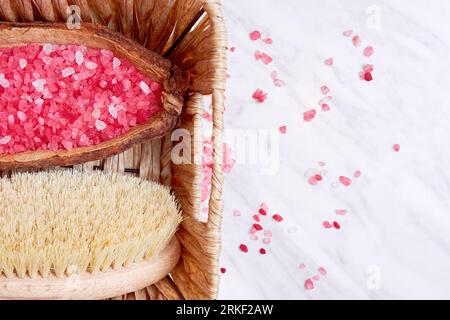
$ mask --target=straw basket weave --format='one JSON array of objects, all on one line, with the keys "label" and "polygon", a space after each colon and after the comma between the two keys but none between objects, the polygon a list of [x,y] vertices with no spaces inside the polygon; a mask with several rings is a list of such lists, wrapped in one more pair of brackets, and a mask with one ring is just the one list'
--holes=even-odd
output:
[{"label": "straw basket weave", "polygon": [[[66,22],[71,15],[72,4],[79,7],[81,22],[91,22],[105,25],[112,29],[120,32],[167,58],[190,73],[191,81],[188,93],[178,127],[189,130],[192,138],[192,158],[202,154],[202,134],[200,130],[203,110],[203,96],[212,95],[214,162],[207,222],[199,222],[201,187],[201,167],[197,163],[176,165],[171,162],[171,151],[174,145],[169,134],[164,138],[139,145],[119,155],[99,161],[82,164],[76,167],[82,170],[99,170],[123,172],[160,182],[171,187],[180,201],[185,220],[177,234],[182,246],[182,253],[179,263],[169,276],[151,286],[114,299],[216,299],[218,287],[218,260],[220,249],[220,234],[222,215],[222,163],[224,94],[226,73],[226,33],[221,11],[221,0],[0,0],[0,19],[4,21],[27,22],[33,21]],[[2,171],[3,176],[11,174]]]}]

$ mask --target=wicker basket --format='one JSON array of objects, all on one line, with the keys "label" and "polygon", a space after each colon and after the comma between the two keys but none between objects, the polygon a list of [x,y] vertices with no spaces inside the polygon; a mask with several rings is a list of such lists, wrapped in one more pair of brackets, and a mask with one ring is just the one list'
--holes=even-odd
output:
[{"label": "wicker basket", "polygon": [[224,94],[226,73],[226,33],[221,11],[221,0],[4,0],[0,0],[0,20],[5,21],[67,21],[71,14],[70,5],[77,5],[80,9],[81,21],[107,25],[111,29],[118,31],[166,57],[179,66],[191,73],[191,82],[188,95],[178,127],[189,130],[192,137],[192,157],[202,154],[202,139],[201,126],[203,107],[203,96],[212,94],[214,163],[207,222],[199,222],[201,187],[201,166],[196,164],[174,165],[171,161],[171,152],[173,145],[170,134],[164,138],[136,146],[122,154],[100,161],[86,163],[77,167],[82,170],[100,170],[124,172],[160,182],[171,186],[180,201],[185,219],[177,235],[182,245],[182,256],[176,268],[166,278],[151,286],[114,299],[216,299],[218,287],[218,261],[221,243],[220,234],[222,215],[222,163]]}]

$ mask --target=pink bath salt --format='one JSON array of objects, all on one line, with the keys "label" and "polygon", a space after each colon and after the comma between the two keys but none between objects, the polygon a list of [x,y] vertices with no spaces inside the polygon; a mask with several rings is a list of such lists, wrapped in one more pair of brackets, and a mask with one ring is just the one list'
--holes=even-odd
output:
[{"label": "pink bath salt", "polygon": [[260,231],[264,229],[263,228],[260,224],[256,223],[254,225],[253,223],[253,227],[256,231]]},{"label": "pink bath salt", "polygon": [[267,65],[269,64],[273,61],[272,57],[271,57],[265,53],[262,53],[261,55],[261,59],[263,63]]},{"label": "pink bath salt", "polygon": [[312,280],[311,279],[307,279],[304,284],[305,289],[308,290],[312,290],[314,289],[314,285]]},{"label": "pink bath salt", "polygon": [[260,89],[258,89],[253,93],[252,98],[259,103],[263,103],[267,98],[267,93]]},{"label": "pink bath salt", "polygon": [[328,104],[324,103],[320,106],[322,107],[322,111],[326,112],[331,110],[330,106]]},{"label": "pink bath salt", "polygon": [[326,269],[324,267],[320,267],[319,266],[318,271],[321,275],[325,276],[327,273]]},{"label": "pink bath salt", "polygon": [[263,202],[262,204],[261,202],[260,209],[261,209],[265,211],[266,212],[270,211],[269,210],[269,208],[267,204]]},{"label": "pink bath salt", "polygon": [[371,73],[369,72],[365,72],[364,75],[364,80],[370,82],[368,81],[372,81],[373,79],[373,77]]},{"label": "pink bath salt", "polygon": [[347,30],[343,32],[343,35],[347,37],[351,36],[353,32],[353,30]]},{"label": "pink bath salt", "polygon": [[358,35],[355,35],[354,37],[353,35],[352,42],[355,47],[357,47],[361,45],[361,40],[359,36]]},{"label": "pink bath salt", "polygon": [[400,145],[399,144],[395,144],[393,145],[393,149],[395,152],[399,152],[400,150]]},{"label": "pink bath salt", "polygon": [[322,224],[324,228],[329,229],[333,227],[331,223],[327,221],[324,221]]},{"label": "pink bath salt", "polygon": [[223,275],[224,274],[226,273],[226,268],[222,267],[221,266],[220,271]]},{"label": "pink bath salt", "polygon": [[273,43],[273,39],[271,38],[266,38],[262,40],[264,41],[262,42],[266,42],[264,43],[271,45]]},{"label": "pink bath salt", "polygon": [[320,275],[315,275],[311,277],[313,278],[312,279],[315,281],[319,281],[320,279]]},{"label": "pink bath salt", "polygon": [[261,255],[265,255],[267,253],[265,248],[260,248],[259,252]]},{"label": "pink bath salt", "polygon": [[329,89],[326,85],[322,85],[321,88],[320,88],[323,95],[327,95],[328,94],[330,90]]},{"label": "pink bath salt", "polygon": [[204,110],[203,113],[203,119],[208,120],[206,121],[212,122],[213,120],[212,116],[208,111]]},{"label": "pink bath salt", "polygon": [[323,177],[319,174],[315,174],[311,176],[308,180],[308,181],[311,185],[315,185],[319,182],[323,180]]},{"label": "pink bath salt", "polygon": [[341,183],[342,184],[347,187],[351,185],[352,181],[350,178],[344,176],[340,176],[339,179],[339,180]]},{"label": "pink bath salt", "polygon": [[283,221],[284,218],[280,215],[279,214],[275,214],[272,216],[273,220],[276,220],[274,221],[279,222]]},{"label": "pink bath salt", "polygon": [[317,113],[315,109],[310,109],[312,110],[309,110],[305,112],[304,111],[303,117],[304,121],[305,121],[309,122],[313,120],[316,115],[316,113]]},{"label": "pink bath salt", "polygon": [[259,31],[255,30],[256,31],[252,31],[249,35],[250,39],[253,41],[259,40],[261,37],[261,33]]},{"label": "pink bath salt", "polygon": [[271,243],[271,238],[263,238],[262,242],[267,245]]},{"label": "pink bath salt", "polygon": [[244,244],[240,244],[239,248],[240,250],[241,251],[245,253],[249,252],[248,251],[248,247]]},{"label": "pink bath salt", "polygon": [[[146,78],[133,67],[129,61],[115,56],[111,51],[94,49],[76,45],[31,44],[10,48],[0,48],[0,63],[2,67],[0,77],[0,123],[7,124],[0,127],[0,138],[7,136],[13,137],[8,144],[1,145],[0,154],[12,154],[29,151],[44,150],[71,150],[75,148],[95,145],[113,139],[126,133],[135,125],[145,123],[156,113],[162,110],[162,86]],[[146,96],[139,88],[140,81],[144,81],[152,88],[156,89]]]},{"label": "pink bath salt", "polygon": [[334,228],[339,230],[341,228],[340,224],[336,221],[333,221],[333,226]]},{"label": "pink bath salt", "polygon": [[354,177],[357,178],[359,178],[361,175],[362,174],[360,170],[356,170],[354,173]]},{"label": "pink bath salt", "polygon": [[260,60],[262,57],[262,53],[258,50],[257,50],[254,55],[254,56],[256,60]]},{"label": "pink bath salt", "polygon": [[298,266],[299,269],[305,269],[306,267],[305,263],[300,263]]},{"label": "pink bath salt", "polygon": [[364,48],[364,52],[363,50],[364,56],[369,57],[371,57],[373,55],[374,51],[373,47],[371,46],[366,46],[368,47]]},{"label": "pink bath salt", "polygon": [[254,235],[258,230],[253,226],[252,226],[249,231],[250,236],[251,235]]},{"label": "pink bath salt", "polygon": [[230,50],[230,52],[234,53],[236,51],[236,47],[232,47],[228,50]]},{"label": "pink bath salt", "polygon": [[332,66],[334,64],[334,60],[333,58],[329,58],[324,61],[325,65],[330,66]]},{"label": "pink bath salt", "polygon": [[233,216],[238,217],[242,215],[242,213],[238,210],[234,210],[233,215]]},{"label": "pink bath salt", "polygon": [[279,127],[279,132],[282,134],[286,134],[287,132],[287,128],[284,124],[284,126]]},{"label": "pink bath salt", "polygon": [[257,222],[260,222],[261,220],[259,215],[256,214],[251,217]]},{"label": "pink bath salt", "polygon": [[343,209],[336,209],[335,212],[337,215],[341,215],[343,216],[347,214],[347,210]]}]

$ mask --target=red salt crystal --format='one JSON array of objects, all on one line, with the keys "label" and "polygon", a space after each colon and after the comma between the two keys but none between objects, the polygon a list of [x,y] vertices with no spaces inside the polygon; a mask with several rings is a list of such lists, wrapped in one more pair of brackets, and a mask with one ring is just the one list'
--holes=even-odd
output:
[{"label": "red salt crystal", "polygon": [[304,113],[303,115],[304,121],[310,122],[309,121],[313,120],[316,115],[316,110],[314,109],[310,109],[312,110],[309,110],[305,112]]},{"label": "red salt crystal", "polygon": [[254,56],[256,60],[260,60],[262,58],[262,54],[259,50],[255,52]]},{"label": "red salt crystal", "polygon": [[260,217],[259,216],[255,214],[255,215],[252,216],[252,217],[256,222],[260,222]]},{"label": "red salt crystal", "polygon": [[352,181],[350,178],[344,176],[340,176],[339,179],[340,182],[345,186],[346,186],[346,187],[351,185]]},{"label": "red salt crystal", "polygon": [[320,274],[324,276],[325,274],[326,276],[327,272],[325,268],[323,267],[319,267],[318,270]]},{"label": "red salt crystal", "polygon": [[354,30],[347,30],[343,32],[343,35],[348,37],[352,35],[353,31]]},{"label": "red salt crystal", "polygon": [[333,58],[329,58],[324,61],[325,65],[329,66],[333,65],[334,61]]},{"label": "red salt crystal", "polygon": [[354,177],[357,178],[359,178],[361,175],[361,171],[360,170],[356,170],[354,173]]},{"label": "red salt crystal", "polygon": [[316,275],[312,276],[312,279],[315,281],[319,281],[320,280],[320,276],[319,275]]},{"label": "red salt crystal", "polygon": [[265,255],[266,254],[266,250],[264,248],[260,248],[259,252],[261,255]]},{"label": "red salt crystal", "polygon": [[232,47],[228,50],[230,50],[230,52],[234,53],[236,51],[236,47]]},{"label": "red salt crystal", "polygon": [[222,267],[221,266],[220,271],[222,274],[226,273],[226,268]]},{"label": "red salt crystal", "polygon": [[374,51],[373,47],[371,46],[367,46],[364,50],[364,56],[369,57],[373,55]]},{"label": "red salt crystal", "polygon": [[364,80],[368,81],[372,81],[373,79],[372,74],[369,72],[365,72],[364,76]]},{"label": "red salt crystal", "polygon": [[393,145],[393,149],[395,152],[399,152],[400,150],[400,145],[399,144],[395,144]]},{"label": "red salt crystal", "polygon": [[320,106],[322,107],[322,111],[326,112],[329,111],[330,111],[330,106],[328,104],[324,103]]},{"label": "red salt crystal", "polygon": [[262,53],[261,55],[261,59],[263,62],[263,63],[267,65],[271,63],[273,60],[270,56],[265,53]]},{"label": "red salt crystal", "polygon": [[357,35],[356,35],[352,38],[352,42],[355,47],[357,47],[361,45],[361,40],[359,36]]},{"label": "red salt crystal", "polygon": [[252,98],[259,103],[263,103],[267,98],[267,93],[264,93],[264,91],[260,89],[258,89],[253,93]]},{"label": "red salt crystal", "polygon": [[254,225],[253,223],[253,229],[254,227],[256,231],[260,231],[264,229],[263,228],[260,224],[255,223]]},{"label": "red salt crystal", "polygon": [[256,31],[252,31],[249,36],[251,37],[249,38],[253,41],[255,41],[261,38],[261,33],[259,31],[255,30]]},{"label": "red salt crystal", "polygon": [[248,248],[245,244],[241,244],[239,247],[239,248],[242,252],[246,253],[248,252]]},{"label": "red salt crystal", "polygon": [[285,125],[280,127],[279,126],[279,130],[281,134],[286,134],[287,130],[287,129]]},{"label": "red salt crystal", "polygon": [[341,228],[339,223],[337,221],[333,221],[333,227],[337,229],[340,229]]},{"label": "red salt crystal", "polygon": [[336,212],[335,213],[338,215],[345,215],[347,214],[347,210],[343,209],[338,209],[334,211]]},{"label": "red salt crystal", "polygon": [[322,85],[321,87],[321,91],[323,95],[327,95],[328,94],[330,90],[329,89],[326,85]]},{"label": "red salt crystal", "polygon": [[282,216],[278,214],[274,214],[272,217],[275,221],[279,222],[283,221],[283,217]]},{"label": "red salt crystal", "polygon": [[260,208],[259,211],[260,214],[264,216],[267,214],[266,210],[264,208]]},{"label": "red salt crystal", "polygon": [[268,205],[265,203],[261,203],[260,208],[264,209],[267,213],[269,210]]},{"label": "red salt crystal", "polygon": [[311,279],[307,279],[305,282],[304,286],[306,290],[310,290],[314,289],[314,285],[312,280]]},{"label": "red salt crystal", "polygon": [[262,40],[264,41],[262,42],[266,42],[264,43],[271,45],[273,42],[274,41],[270,38],[266,38]]},{"label": "red salt crystal", "polygon": [[312,185],[316,185],[318,181],[317,180],[315,175],[311,176],[308,180],[308,183]]},{"label": "red salt crystal", "polygon": [[323,179],[321,175],[317,174],[316,173],[315,178],[317,181],[321,181]]},{"label": "red salt crystal", "polygon": [[324,221],[322,224],[324,227],[324,228],[328,229],[333,227],[332,226],[328,221]]}]

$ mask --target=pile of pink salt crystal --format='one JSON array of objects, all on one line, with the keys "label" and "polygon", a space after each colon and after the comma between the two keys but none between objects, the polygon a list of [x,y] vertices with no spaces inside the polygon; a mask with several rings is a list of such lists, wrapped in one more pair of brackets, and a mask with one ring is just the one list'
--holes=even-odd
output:
[{"label": "pile of pink salt crystal", "polygon": [[126,133],[133,126],[146,123],[150,117],[162,109],[161,96],[163,86],[144,77],[129,61],[117,57],[110,51],[89,48],[77,45],[31,44],[12,48],[0,48],[0,63],[2,67],[0,77],[0,154],[13,154],[21,152],[39,150],[69,150],[79,147],[95,145]]}]

